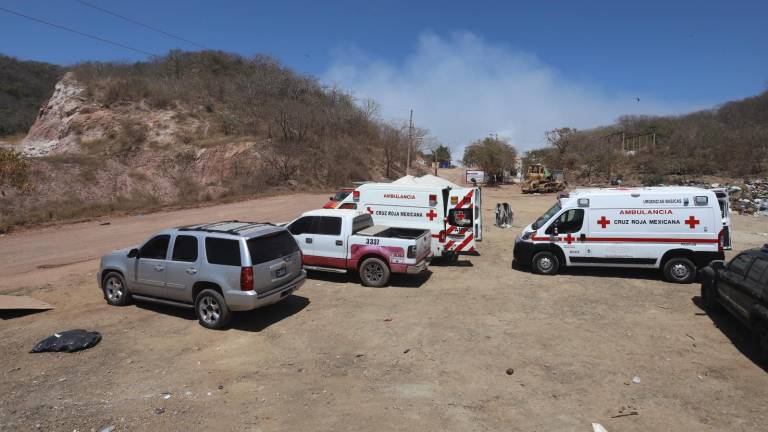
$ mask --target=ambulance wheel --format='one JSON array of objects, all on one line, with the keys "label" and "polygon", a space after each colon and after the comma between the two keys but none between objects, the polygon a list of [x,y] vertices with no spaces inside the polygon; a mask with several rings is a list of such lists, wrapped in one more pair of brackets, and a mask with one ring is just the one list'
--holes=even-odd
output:
[{"label": "ambulance wheel", "polygon": [[553,275],[558,272],[560,265],[558,258],[554,253],[547,251],[543,251],[538,253],[533,257],[532,264],[533,271],[536,273],[546,275]]},{"label": "ambulance wheel", "polygon": [[681,257],[676,257],[668,260],[664,266],[663,271],[665,279],[670,282],[684,284],[694,282],[696,275],[696,268],[692,262],[689,259]]}]

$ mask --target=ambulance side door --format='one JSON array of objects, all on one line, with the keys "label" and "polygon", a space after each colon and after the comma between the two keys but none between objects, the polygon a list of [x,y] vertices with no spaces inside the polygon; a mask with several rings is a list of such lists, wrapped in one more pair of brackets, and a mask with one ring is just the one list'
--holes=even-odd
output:
[{"label": "ambulance side door", "polygon": [[586,222],[588,209],[580,208],[572,208],[564,210],[550,222],[549,226],[545,230],[545,234],[562,248],[567,261],[567,265],[583,265],[589,263],[591,252],[589,245],[586,241],[588,232]]}]

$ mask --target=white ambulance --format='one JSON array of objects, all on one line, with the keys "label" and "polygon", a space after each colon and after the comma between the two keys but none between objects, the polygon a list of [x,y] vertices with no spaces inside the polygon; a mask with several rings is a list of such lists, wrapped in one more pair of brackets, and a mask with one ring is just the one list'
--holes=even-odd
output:
[{"label": "white ambulance", "polygon": [[477,254],[475,243],[482,240],[481,189],[476,187],[464,188],[444,179],[431,175],[418,177],[407,176],[390,183],[367,183],[359,186],[341,202],[338,208],[353,208],[366,211],[372,215],[375,224],[404,228],[429,229],[433,235],[432,252],[435,257],[455,257],[462,254]]},{"label": "white ambulance", "polygon": [[516,262],[531,266],[534,272],[545,274],[556,274],[560,268],[567,266],[586,266],[660,268],[668,282],[689,283],[695,279],[697,269],[706,265],[711,261],[724,259],[723,249],[725,238],[730,226],[724,224],[718,197],[712,191],[693,187],[652,187],[645,188],[583,189],[560,195],[555,205],[525,229],[515,242],[514,257]]}]

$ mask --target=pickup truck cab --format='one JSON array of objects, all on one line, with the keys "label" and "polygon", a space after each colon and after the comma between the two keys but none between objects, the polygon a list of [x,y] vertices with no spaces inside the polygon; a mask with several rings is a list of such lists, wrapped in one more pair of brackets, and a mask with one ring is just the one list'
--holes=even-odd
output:
[{"label": "pickup truck cab", "polygon": [[387,284],[391,273],[418,274],[425,270],[431,255],[431,234],[429,230],[401,228],[374,225],[371,214],[354,210],[323,209],[307,212],[286,226],[301,248],[304,269],[342,273],[358,271],[363,284],[367,286],[380,287]]}]

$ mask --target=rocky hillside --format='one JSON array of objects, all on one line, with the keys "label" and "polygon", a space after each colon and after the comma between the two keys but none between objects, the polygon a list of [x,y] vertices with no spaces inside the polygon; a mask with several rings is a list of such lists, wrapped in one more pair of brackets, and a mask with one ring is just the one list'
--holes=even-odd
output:
[{"label": "rocky hillside", "polygon": [[147,210],[170,204],[189,204],[301,188],[327,188],[359,180],[399,175],[403,171],[406,138],[401,130],[375,120],[375,111],[361,109],[350,96],[336,89],[323,88],[314,78],[296,74],[268,57],[247,58],[220,52],[173,52],[166,57],[147,63],[125,64],[88,63],[73,67],[57,84],[22,143],[22,163],[28,183],[24,188],[0,180],[0,225],[8,226],[66,218],[94,216],[113,211]]}]

